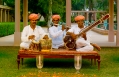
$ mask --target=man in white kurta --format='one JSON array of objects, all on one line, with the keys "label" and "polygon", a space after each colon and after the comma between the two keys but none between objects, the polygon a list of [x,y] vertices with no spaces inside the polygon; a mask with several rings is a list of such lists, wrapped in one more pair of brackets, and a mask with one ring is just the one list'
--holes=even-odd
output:
[{"label": "man in white kurta", "polygon": [[21,38],[22,42],[20,45],[21,48],[25,49],[29,49],[30,43],[31,45],[32,40],[39,41],[42,36],[43,36],[45,32],[41,27],[36,25],[38,17],[37,14],[32,14],[29,16],[30,24],[30,25],[24,27],[23,31],[22,32]]},{"label": "man in white kurta", "polygon": [[[92,51],[93,49],[93,47],[88,40],[86,40],[82,37],[78,37],[76,40],[76,51],[84,51],[82,52],[87,51]],[[81,29],[77,26],[73,27],[72,28],[67,31],[70,32],[71,32],[77,35],[78,35]]]},{"label": "man in white kurta", "polygon": [[58,23],[60,19],[60,16],[58,15],[54,15],[52,16],[53,26],[49,28],[49,35],[52,40],[52,48],[58,49],[59,47],[64,46],[64,44],[63,39],[66,33],[65,28],[63,25],[59,25]]},{"label": "man in white kurta", "polygon": [[84,18],[85,20],[84,16],[80,15],[76,17],[75,16],[75,21],[77,24],[77,26],[70,27],[72,28],[68,30],[67,33],[68,34],[70,34],[75,40],[76,38],[76,51],[82,51],[83,52],[88,51],[92,51],[94,49],[92,45],[91,45],[89,41],[87,41],[87,38],[86,33],[83,34],[79,37],[77,37],[77,36],[81,30],[82,29],[84,28]]},{"label": "man in white kurta", "polygon": [[45,33],[43,29],[39,26],[35,26],[37,27],[33,30],[30,26],[30,25],[26,26],[25,26],[22,33],[21,37],[22,43],[21,42],[20,47],[27,49],[29,49],[29,46],[32,40],[31,40],[27,38],[31,35],[35,35],[35,36],[34,40],[39,41],[41,36]]}]

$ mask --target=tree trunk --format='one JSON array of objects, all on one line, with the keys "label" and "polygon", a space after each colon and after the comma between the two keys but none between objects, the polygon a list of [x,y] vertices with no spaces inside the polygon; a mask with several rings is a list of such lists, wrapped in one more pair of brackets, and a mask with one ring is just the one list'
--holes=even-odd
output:
[{"label": "tree trunk", "polygon": [[52,0],[49,0],[49,9],[48,20],[47,25],[49,28],[52,21]]}]

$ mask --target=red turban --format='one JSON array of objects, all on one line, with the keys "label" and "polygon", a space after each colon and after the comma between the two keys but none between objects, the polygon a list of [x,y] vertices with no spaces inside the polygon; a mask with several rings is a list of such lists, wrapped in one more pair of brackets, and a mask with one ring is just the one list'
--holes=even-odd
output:
[{"label": "red turban", "polygon": [[60,21],[60,15],[54,15],[53,14],[52,19],[59,19]]},{"label": "red turban", "polygon": [[76,16],[74,20],[76,21],[81,20],[85,20],[85,17],[82,15],[78,15],[80,16]]},{"label": "red turban", "polygon": [[38,14],[33,13],[29,15],[29,20],[37,20],[39,18]]}]

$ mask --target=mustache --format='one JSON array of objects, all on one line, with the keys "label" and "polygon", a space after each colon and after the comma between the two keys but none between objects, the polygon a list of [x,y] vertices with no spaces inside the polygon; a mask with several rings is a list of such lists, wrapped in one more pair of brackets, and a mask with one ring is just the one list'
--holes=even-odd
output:
[{"label": "mustache", "polygon": [[33,22],[33,24],[36,24],[36,22]]}]

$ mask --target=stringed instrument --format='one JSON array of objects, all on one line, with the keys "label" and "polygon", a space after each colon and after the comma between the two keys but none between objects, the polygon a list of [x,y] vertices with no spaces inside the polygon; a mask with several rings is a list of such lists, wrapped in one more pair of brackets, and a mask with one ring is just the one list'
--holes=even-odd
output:
[{"label": "stringed instrument", "polygon": [[[107,14],[105,15],[101,18],[92,24],[82,29],[79,33],[77,38],[81,36],[83,32],[84,33],[85,33],[94,27],[98,25],[103,22],[103,21],[108,19],[110,16],[111,15]],[[73,39],[70,35],[66,35],[64,38],[64,43],[66,48],[69,49],[75,49],[76,47],[75,41],[77,40]]]}]

